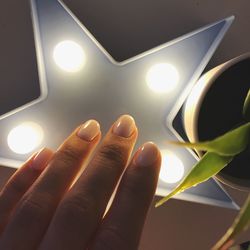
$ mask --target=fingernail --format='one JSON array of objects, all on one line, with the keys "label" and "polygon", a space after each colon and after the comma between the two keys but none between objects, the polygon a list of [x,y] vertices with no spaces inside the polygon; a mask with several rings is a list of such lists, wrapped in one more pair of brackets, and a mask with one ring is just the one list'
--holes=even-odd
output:
[{"label": "fingernail", "polygon": [[113,129],[113,133],[119,136],[128,138],[129,137],[131,136],[135,129],[135,122],[132,116],[128,115],[123,115],[118,119],[114,125]]},{"label": "fingernail", "polygon": [[136,156],[135,161],[136,165],[143,166],[149,166],[153,164],[157,159],[158,155],[158,149],[156,145],[152,142],[147,142],[140,148],[137,155]]},{"label": "fingernail", "polygon": [[50,149],[44,148],[40,150],[36,155],[33,160],[31,164],[31,166],[33,169],[40,170],[40,171],[44,169],[46,166],[46,164],[51,157],[53,153]]},{"label": "fingernail", "polygon": [[80,128],[77,134],[81,139],[88,141],[92,141],[100,132],[100,126],[98,122],[94,120],[90,120],[86,122],[80,127]]}]

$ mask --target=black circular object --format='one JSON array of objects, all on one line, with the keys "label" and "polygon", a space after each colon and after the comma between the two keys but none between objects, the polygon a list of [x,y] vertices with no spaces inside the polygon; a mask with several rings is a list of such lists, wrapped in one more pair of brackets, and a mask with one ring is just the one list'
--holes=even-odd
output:
[{"label": "black circular object", "polygon": [[[244,101],[250,88],[250,57],[231,66],[215,79],[214,83],[211,86],[202,102],[198,118],[198,135],[199,141],[204,141],[213,139],[247,122],[243,117],[242,113]],[[237,181],[237,180],[245,186],[250,188],[250,145],[245,151],[235,157],[233,161],[218,174],[223,178],[232,178]]]}]

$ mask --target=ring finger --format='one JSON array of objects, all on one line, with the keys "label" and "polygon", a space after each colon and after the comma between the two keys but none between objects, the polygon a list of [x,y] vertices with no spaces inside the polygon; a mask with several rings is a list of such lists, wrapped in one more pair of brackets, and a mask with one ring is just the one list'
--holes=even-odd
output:
[{"label": "ring finger", "polygon": [[45,148],[39,152],[34,154],[25,162],[23,166],[18,169],[3,188],[0,193],[0,234],[1,234],[8,222],[10,216],[15,207],[19,201],[25,193],[32,185],[35,181],[40,175],[46,166],[46,164],[54,153],[50,150]]},{"label": "ring finger", "polygon": [[69,137],[60,147],[54,155],[48,165],[46,169],[36,183],[32,187],[23,197],[19,203],[5,230],[2,235],[0,242],[0,249],[10,249],[27,250],[36,249],[36,248],[44,234],[58,204],[67,190],[68,190],[82,166],[87,160],[89,156],[94,149],[100,139],[100,129],[99,125],[96,121],[91,120],[75,130]]}]

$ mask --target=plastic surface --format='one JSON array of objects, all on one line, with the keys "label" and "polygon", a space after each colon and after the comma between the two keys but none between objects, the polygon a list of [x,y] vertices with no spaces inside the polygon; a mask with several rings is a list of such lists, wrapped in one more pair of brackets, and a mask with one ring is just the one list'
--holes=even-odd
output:
[{"label": "plastic surface", "polygon": [[[191,89],[193,85],[197,80],[231,24],[234,18],[230,17],[197,30],[130,59],[119,63],[114,60],[103,48],[62,2],[55,0],[32,0],[31,4],[40,81],[42,95],[39,101],[22,107],[0,118],[0,133],[2,137],[0,152],[0,164],[12,167],[17,167],[30,155],[18,155],[11,151],[7,144],[7,137],[10,130],[23,122],[30,121],[37,123],[44,129],[44,142],[38,147],[47,146],[55,149],[73,129],[86,120],[94,118],[100,121],[103,134],[107,131],[114,120],[118,118],[121,114],[128,113],[134,116],[140,131],[136,147],[148,140],[156,142],[162,150],[166,149],[171,150],[181,159],[185,166],[186,174],[197,160],[187,149],[171,148],[166,144],[166,140],[176,140],[178,135],[172,125],[173,120]],[[71,73],[64,71],[57,66],[53,59],[53,52],[56,45],[64,40],[71,40],[80,45],[86,54],[86,62],[80,71]],[[232,208],[238,208],[216,181],[212,180],[176,197],[177,198]],[[147,85],[146,76],[151,67],[160,63],[167,63],[173,65],[177,70],[180,76],[177,86],[169,93],[155,93]],[[157,195],[165,195],[175,184],[169,184],[159,181]]]}]

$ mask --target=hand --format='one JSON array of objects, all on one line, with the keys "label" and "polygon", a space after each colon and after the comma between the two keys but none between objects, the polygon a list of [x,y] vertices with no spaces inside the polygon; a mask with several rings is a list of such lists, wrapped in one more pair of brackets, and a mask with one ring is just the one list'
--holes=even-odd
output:
[{"label": "hand", "polygon": [[[138,133],[135,123],[132,117],[124,115],[110,128],[104,139],[100,142],[101,134],[98,122],[92,119],[76,129],[64,142],[55,153],[48,149],[44,149],[34,155],[14,174],[0,193],[0,249],[7,250],[81,250],[85,249],[96,250],[132,250],[137,249],[146,216],[156,188],[161,161],[160,152],[152,142],[145,143],[130,160],[130,156],[136,141]],[[122,177],[112,204],[108,212],[104,215],[109,200],[121,176]]]}]

